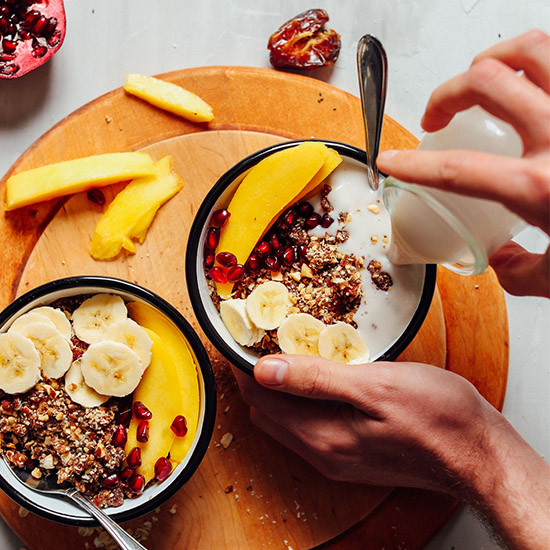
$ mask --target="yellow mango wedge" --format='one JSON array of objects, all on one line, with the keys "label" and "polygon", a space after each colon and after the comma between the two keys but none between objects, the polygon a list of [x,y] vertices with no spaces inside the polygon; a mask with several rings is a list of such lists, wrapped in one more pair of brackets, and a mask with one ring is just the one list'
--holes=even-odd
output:
[{"label": "yellow mango wedge", "polygon": [[137,177],[150,175],[154,173],[154,162],[148,154],[136,152],[125,152],[96,155],[53,164],[21,172],[10,177],[7,181],[4,210],[12,210],[32,204],[87,190],[93,187],[99,187],[132,179]]},{"label": "yellow mango wedge", "polygon": [[107,260],[115,258],[123,248],[132,254],[136,252],[135,239],[142,243],[158,209],[183,187],[183,181],[171,168],[171,159],[168,155],[155,164],[153,175],[133,180],[121,191],[117,194],[96,226],[91,243],[90,253],[96,260]]},{"label": "yellow mango wedge", "polygon": [[[197,363],[187,341],[172,323],[163,315],[149,305],[138,302],[132,302],[127,304],[129,314],[131,318],[143,327],[153,331],[162,341],[163,350],[170,355],[172,363],[178,382],[172,383],[173,378],[156,380],[155,387],[147,387],[143,394],[139,394],[142,399],[138,397],[136,392],[142,388],[143,378],[134,395],[134,400],[141,400],[147,407],[148,394],[161,395],[163,402],[177,405],[177,413],[170,420],[168,427],[176,415],[182,415],[186,418],[188,431],[184,437],[174,437],[170,449],[170,460],[174,466],[183,461],[187,455],[196,435],[200,410],[200,394]],[[156,421],[155,413],[150,422],[150,430]],[[153,344],[153,353],[156,348]]]},{"label": "yellow mango wedge", "polygon": [[[236,256],[239,263],[244,265],[257,242],[285,209],[321,183],[341,161],[340,155],[319,142],[304,142],[297,146],[279,151],[262,160],[250,170],[238,187],[227,208],[231,215],[221,234],[217,250],[231,252]],[[229,297],[234,285],[230,283],[217,283],[217,291],[222,298]]]},{"label": "yellow mango wedge", "polygon": [[[161,338],[150,329],[143,327],[153,342],[151,361],[133,395],[134,401],[140,401],[152,412],[152,417],[149,423],[149,438],[147,442],[143,443],[138,442],[136,438],[137,427],[141,421],[133,417],[128,430],[128,438],[125,448],[127,455],[134,447],[140,447],[142,464],[137,471],[145,477],[146,484],[155,477],[155,464],[160,457],[166,457],[170,451],[175,435],[170,427],[173,420],[180,412],[180,405],[179,401],[182,390],[180,380],[176,372],[176,362],[169,348],[165,347]],[[173,395],[176,399],[172,399]]]},{"label": "yellow mango wedge", "polygon": [[195,122],[206,122],[214,119],[212,107],[195,94],[176,85],[156,78],[137,74],[130,74],[126,76],[126,82],[124,86],[125,91],[142,99],[155,106],[173,113]]}]

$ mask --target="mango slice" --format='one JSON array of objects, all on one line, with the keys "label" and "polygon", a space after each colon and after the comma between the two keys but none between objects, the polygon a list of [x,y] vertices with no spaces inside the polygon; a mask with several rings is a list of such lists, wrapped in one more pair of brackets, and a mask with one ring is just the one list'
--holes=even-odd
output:
[{"label": "mango slice", "polygon": [[171,157],[167,156],[155,164],[153,175],[133,180],[120,192],[116,195],[97,225],[91,243],[90,253],[96,260],[107,260],[116,257],[123,247],[132,254],[136,252],[134,239],[142,243],[157,211],[160,207],[183,187],[183,181],[171,168]]},{"label": "mango slice", "polygon": [[[140,447],[142,463],[137,472],[144,475],[146,483],[155,477],[155,463],[161,457],[166,457],[176,436],[170,427],[173,420],[180,412],[180,404],[178,400],[182,392],[180,380],[176,372],[176,359],[169,348],[165,347],[161,338],[150,329],[143,327],[153,342],[151,361],[134,393],[133,401],[141,401],[151,412],[153,416],[149,422],[149,438],[147,442],[143,443],[138,442],[136,438],[137,427],[141,421],[133,417],[128,430],[128,438],[125,449],[127,455],[134,447]],[[177,395],[178,399],[171,399]]]},{"label": "mango slice", "polygon": [[[237,189],[227,208],[231,215],[226,225],[222,230],[217,250],[231,252],[236,256],[239,263],[244,265],[257,242],[285,209],[314,188],[341,162],[340,154],[319,142],[304,142],[297,146],[279,151],[262,160],[250,170]],[[217,290],[222,298],[229,297],[233,287],[232,283],[217,283]]]},{"label": "mango slice", "polygon": [[[129,314],[131,318],[143,327],[149,329],[158,335],[161,340],[164,351],[170,355],[173,368],[178,381],[173,383],[174,378],[156,378],[154,386],[144,386],[142,391],[143,378],[134,394],[134,400],[140,400],[148,407],[149,394],[154,402],[153,394],[161,396],[164,404],[172,409],[172,404],[177,406],[177,412],[169,419],[168,428],[176,415],[184,415],[187,421],[188,433],[183,437],[175,437],[170,448],[170,459],[174,467],[185,459],[194,440],[197,430],[200,411],[200,394],[197,363],[187,341],[170,320],[149,305],[139,302],[132,302],[127,304]],[[154,413],[149,425],[151,430],[157,418]],[[131,440],[135,442],[135,429]],[[132,448],[127,445],[127,451]],[[155,461],[161,456],[157,455]],[[153,344],[153,355],[155,349]]]},{"label": "mango slice", "polygon": [[125,152],[96,155],[53,164],[21,172],[10,177],[7,182],[4,210],[11,210],[39,202],[87,190],[93,187],[99,187],[143,176],[154,174],[154,162],[148,154],[136,152]]},{"label": "mango slice", "polygon": [[137,74],[129,74],[126,78],[126,82],[124,86],[125,91],[142,99],[153,105],[178,115],[195,122],[201,122],[210,121],[214,118],[212,107],[195,94],[176,85],[156,78]]}]

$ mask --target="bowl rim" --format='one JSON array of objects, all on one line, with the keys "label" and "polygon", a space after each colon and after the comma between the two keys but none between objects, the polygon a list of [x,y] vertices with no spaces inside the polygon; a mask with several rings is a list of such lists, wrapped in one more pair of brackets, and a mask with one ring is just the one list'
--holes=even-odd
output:
[{"label": "bowl rim", "polygon": [[[278,151],[292,147],[304,142],[321,142],[343,155],[366,165],[366,152],[355,146],[341,142],[319,139],[298,139],[278,143],[261,149],[243,158],[223,174],[219,178],[205,197],[197,211],[190,230],[186,250],[185,271],[188,291],[194,312],[201,327],[209,339],[223,356],[239,369],[252,376],[254,365],[233,350],[220,335],[212,324],[201,299],[197,274],[197,261],[202,262],[203,249],[200,242],[202,231],[207,219],[219,197],[234,180],[266,157]],[[376,361],[393,361],[403,352],[417,334],[429,311],[435,290],[438,267],[434,264],[426,264],[424,282],[417,308],[407,326],[400,336],[389,349],[376,359]]]},{"label": "bowl rim", "polygon": [[[174,495],[192,476],[202,461],[210,443],[215,423],[217,403],[215,381],[210,359],[199,337],[190,324],[176,308],[157,294],[135,283],[112,277],[83,275],[57,279],[33,288],[11,302],[0,314],[0,326],[27,305],[38,299],[58,291],[73,289],[82,286],[121,292],[140,298],[159,310],[169,318],[183,334],[189,343],[195,355],[203,379],[204,389],[204,419],[200,434],[190,459],[173,482],[155,496],[145,501],[138,507],[127,511],[117,512],[117,508],[107,508],[107,514],[118,523],[136,519],[156,509]],[[75,519],[62,513],[55,513],[35,504],[18,490],[0,474],[0,488],[14,501],[28,510],[46,519],[72,526],[100,526],[93,517]]]}]

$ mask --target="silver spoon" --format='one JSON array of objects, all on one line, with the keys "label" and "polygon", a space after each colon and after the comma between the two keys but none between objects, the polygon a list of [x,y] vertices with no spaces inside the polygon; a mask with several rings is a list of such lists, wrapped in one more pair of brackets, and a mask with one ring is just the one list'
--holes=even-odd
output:
[{"label": "silver spoon", "polygon": [[357,51],[357,65],[359,80],[366,141],[367,170],[369,183],[373,190],[377,190],[379,185],[379,176],[376,161],[379,150],[387,88],[387,55],[380,41],[371,35],[365,35],[359,41]]},{"label": "silver spoon", "polygon": [[37,492],[55,496],[66,497],[70,499],[96,519],[105,529],[123,550],[146,550],[146,548],[139,543],[89,499],[73,487],[68,487],[58,484],[55,476],[48,476],[39,480],[35,479],[27,472],[22,469],[11,467],[6,461],[6,463],[16,479],[27,487]]}]

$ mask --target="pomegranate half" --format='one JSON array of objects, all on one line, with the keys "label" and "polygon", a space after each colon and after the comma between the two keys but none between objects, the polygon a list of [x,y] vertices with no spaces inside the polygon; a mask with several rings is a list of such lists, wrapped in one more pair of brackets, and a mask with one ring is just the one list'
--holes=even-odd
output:
[{"label": "pomegranate half", "polygon": [[21,77],[45,63],[59,50],[65,37],[66,29],[66,18],[63,0],[0,0],[0,78],[9,79]]}]

